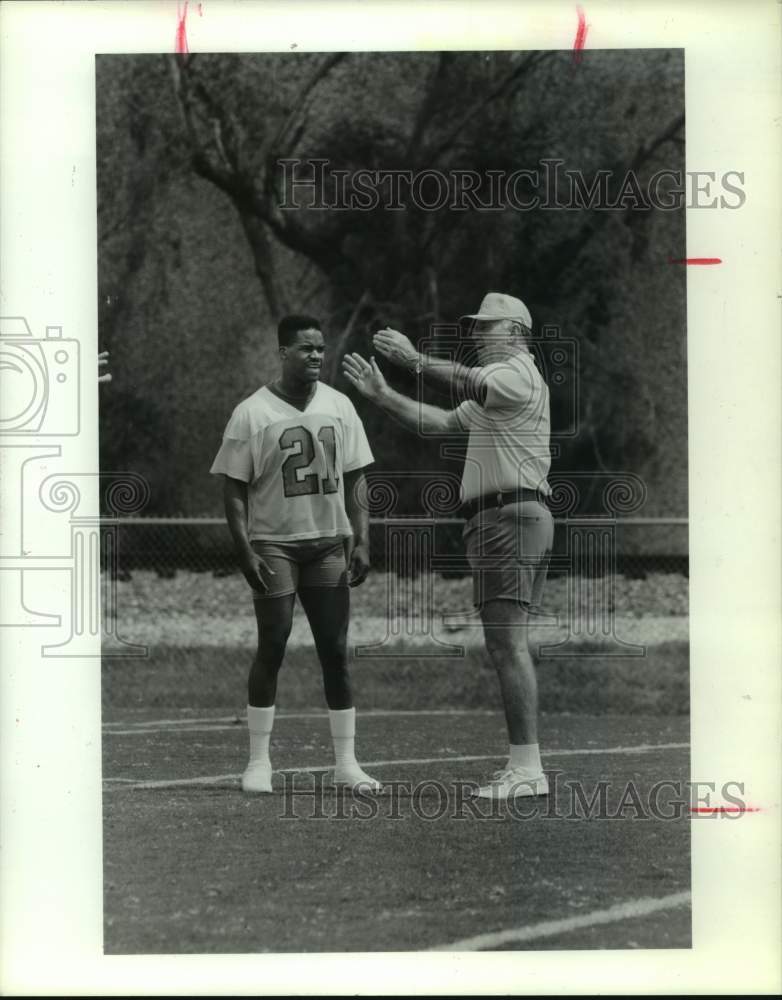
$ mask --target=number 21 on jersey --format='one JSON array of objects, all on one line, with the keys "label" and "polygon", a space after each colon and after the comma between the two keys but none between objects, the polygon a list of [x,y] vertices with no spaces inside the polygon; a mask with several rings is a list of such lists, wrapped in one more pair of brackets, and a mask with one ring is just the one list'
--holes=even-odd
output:
[{"label": "number 21 on jersey", "polygon": [[336,437],[335,428],[330,425],[324,425],[317,431],[317,438],[323,447],[326,469],[326,476],[321,478],[317,472],[308,472],[299,477],[299,471],[311,466],[316,456],[316,445],[311,431],[301,424],[287,429],[279,437],[279,447],[284,452],[291,452],[282,464],[283,488],[285,497],[294,497],[321,493],[328,494],[338,492],[339,480],[336,474]]}]

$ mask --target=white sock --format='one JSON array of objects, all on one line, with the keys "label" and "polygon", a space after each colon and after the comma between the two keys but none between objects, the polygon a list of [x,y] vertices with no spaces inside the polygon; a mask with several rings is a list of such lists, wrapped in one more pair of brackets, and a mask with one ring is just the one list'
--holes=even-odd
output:
[{"label": "white sock", "polygon": [[275,705],[268,707],[259,707],[247,706],[247,713],[250,744],[250,764],[261,763],[271,767],[269,752],[270,735],[272,731],[275,711]]},{"label": "white sock", "polygon": [[347,768],[357,765],[355,754],[355,720],[356,716],[355,707],[344,710],[329,710],[329,724],[334,747],[335,763],[338,768]]},{"label": "white sock", "polygon": [[509,749],[509,759],[508,766],[512,768],[522,768],[538,774],[542,771],[542,765],[538,743],[523,745],[516,745],[510,744]]}]

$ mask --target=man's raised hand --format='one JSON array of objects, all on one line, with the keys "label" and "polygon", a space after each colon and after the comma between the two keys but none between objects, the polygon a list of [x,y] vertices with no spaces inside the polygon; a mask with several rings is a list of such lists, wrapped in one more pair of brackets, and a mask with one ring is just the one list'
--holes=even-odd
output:
[{"label": "man's raised hand", "polygon": [[112,379],[112,375],[107,371],[102,373],[101,369],[105,368],[109,363],[109,351],[103,351],[98,353],[98,382],[101,383],[110,382]]},{"label": "man's raised hand", "polygon": [[391,362],[410,369],[415,366],[420,358],[418,352],[407,336],[391,328],[387,327],[375,333],[373,340],[373,346],[380,354]]},{"label": "man's raised hand", "polygon": [[387,389],[387,383],[373,356],[368,363],[360,354],[346,354],[342,362],[342,371],[347,379],[361,394],[374,401],[378,401]]}]

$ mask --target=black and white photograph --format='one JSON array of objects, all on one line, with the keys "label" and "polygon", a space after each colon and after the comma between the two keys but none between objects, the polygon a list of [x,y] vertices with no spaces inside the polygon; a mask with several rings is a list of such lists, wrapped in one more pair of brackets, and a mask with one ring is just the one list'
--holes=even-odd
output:
[{"label": "black and white photograph", "polygon": [[[779,822],[772,757],[776,578],[768,577],[775,501],[763,490],[774,438],[770,383],[768,242],[780,196],[758,151],[774,85],[769,47],[759,49],[755,78],[726,87],[724,143],[708,97],[712,52],[725,52],[729,17],[716,14],[711,41],[700,36],[695,11],[658,22],[641,3],[636,23],[609,5],[519,4],[486,3],[487,24],[460,2],[411,5],[183,3],[94,4],[93,37],[62,57],[84,96],[73,119],[56,114],[58,70],[44,68],[33,100],[52,127],[53,163],[27,156],[30,186],[48,171],[62,179],[37,200],[34,231],[78,232],[71,246],[53,243],[36,281],[56,286],[45,309],[28,304],[31,237],[4,271],[0,333],[5,401],[2,408],[4,649],[37,670],[5,675],[3,769],[12,813],[32,790],[42,822],[7,828],[6,845],[42,858],[12,871],[9,952],[21,956],[40,912],[66,912],[43,836],[54,814],[72,812],[85,840],[61,875],[87,909],[61,939],[75,963],[61,983],[76,983],[83,925],[92,963],[114,963],[111,983],[93,964],[85,990],[298,992],[324,961],[340,959],[326,992],[519,992],[576,988],[580,969],[609,956],[621,973],[589,976],[575,991],[706,985],[694,963],[728,933],[713,901],[721,897],[735,923]],[[772,982],[774,910],[768,899],[757,913],[758,982]],[[216,977],[175,979],[182,960],[235,962],[222,986]],[[4,189],[4,243],[16,222],[9,193],[22,189],[22,142]],[[53,981],[54,970],[26,973],[16,958],[9,985]],[[44,908],[18,892],[25,878],[50,884]],[[773,5],[755,3],[747,23],[755,38]],[[22,28],[9,16],[4,52]]]},{"label": "black and white photograph", "polygon": [[[143,480],[136,511],[116,515],[113,643],[103,654],[106,952],[278,952],[522,948],[687,948],[690,943],[687,369],[685,209],[710,183],[687,174],[683,50],[617,50],[104,55],[96,58],[99,339],[113,374],[101,394],[101,469],[126,470]],[[709,196],[737,209],[744,197],[739,177],[712,181]]]}]

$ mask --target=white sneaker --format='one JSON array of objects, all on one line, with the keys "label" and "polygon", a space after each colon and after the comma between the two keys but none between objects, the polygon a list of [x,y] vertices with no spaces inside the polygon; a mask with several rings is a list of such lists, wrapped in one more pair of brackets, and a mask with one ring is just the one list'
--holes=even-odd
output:
[{"label": "white sneaker", "polygon": [[547,778],[543,772],[535,773],[527,769],[506,767],[497,771],[492,775],[492,779],[487,785],[479,787],[476,797],[496,799],[504,799],[527,796],[540,796],[549,794],[549,788]]},{"label": "white sneaker", "polygon": [[381,783],[367,774],[357,765],[336,767],[332,773],[332,780],[334,785],[348,788],[355,792],[367,794],[378,794],[384,789]]},{"label": "white sneaker", "polygon": [[242,775],[241,782],[242,790],[247,793],[272,793],[272,769],[270,764],[263,761],[250,762]]}]

